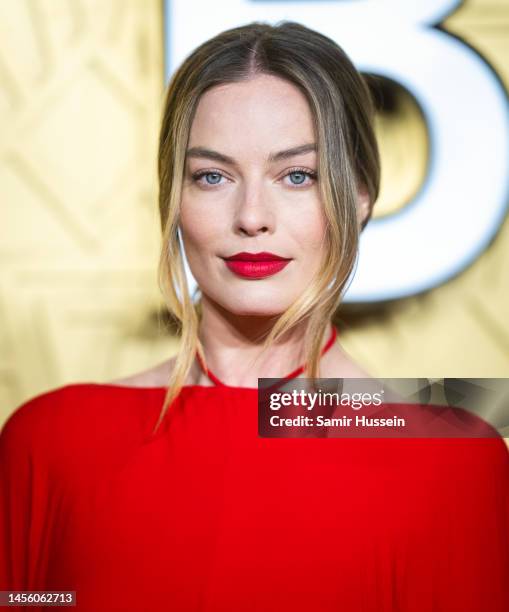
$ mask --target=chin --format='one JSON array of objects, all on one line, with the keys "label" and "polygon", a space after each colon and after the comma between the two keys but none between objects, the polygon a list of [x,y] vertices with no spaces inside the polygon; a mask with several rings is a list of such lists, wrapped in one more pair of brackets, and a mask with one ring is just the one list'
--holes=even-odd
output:
[{"label": "chin", "polygon": [[273,304],[269,305],[266,303],[257,305],[252,303],[247,304],[235,302],[223,302],[223,307],[234,315],[241,316],[250,316],[267,317],[280,315],[285,310],[284,306],[280,308]]},{"label": "chin", "polygon": [[238,295],[232,295],[230,300],[229,296],[222,292],[221,294],[215,295],[208,294],[211,299],[217,303],[220,307],[234,315],[239,316],[252,316],[267,317],[280,315],[290,305],[286,303],[280,304],[272,297],[266,296],[258,296],[254,298],[247,293],[240,300]]},{"label": "chin", "polygon": [[237,316],[275,317],[282,314],[293,302],[299,296],[295,292],[295,288],[269,286],[264,283],[260,283],[256,281],[250,281],[242,284],[240,289],[237,283],[232,284],[226,283],[213,285],[204,283],[200,285],[202,295],[212,302],[216,303],[221,308]]},{"label": "chin", "polygon": [[238,316],[263,317],[261,318],[273,317],[281,315],[284,309],[279,310],[255,309],[229,309],[232,314]]}]

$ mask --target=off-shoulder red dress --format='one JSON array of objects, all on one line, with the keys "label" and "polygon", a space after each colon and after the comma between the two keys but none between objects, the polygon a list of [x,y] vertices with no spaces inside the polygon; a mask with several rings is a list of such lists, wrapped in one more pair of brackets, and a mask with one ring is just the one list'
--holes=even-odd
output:
[{"label": "off-shoulder red dress", "polygon": [[46,392],[24,403],[9,418],[0,436],[0,590],[33,590],[76,591],[77,610],[91,612],[114,611],[237,612],[266,611],[319,612],[507,612],[509,608],[509,454],[502,438],[408,439],[259,438],[256,389],[225,386],[212,375],[215,386],[185,386],[155,436],[151,434],[165,396],[165,388],[131,388],[109,384],[75,383]]}]

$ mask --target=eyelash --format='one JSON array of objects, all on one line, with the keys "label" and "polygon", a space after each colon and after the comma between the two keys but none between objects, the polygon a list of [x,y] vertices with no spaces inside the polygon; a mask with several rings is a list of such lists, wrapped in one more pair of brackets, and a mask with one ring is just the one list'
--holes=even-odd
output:
[{"label": "eyelash", "polygon": [[[304,174],[310,178],[314,180],[317,178],[317,173],[308,169],[300,167],[296,167],[290,169],[287,173],[282,176],[282,178],[286,178],[285,177],[295,173],[300,173]],[[202,170],[204,171],[199,171],[193,174],[192,178],[194,182],[198,182],[199,179],[209,174],[216,174],[226,178],[224,174],[220,171],[216,170]],[[290,185],[290,189],[297,189],[310,186],[308,184],[302,185],[294,185]],[[212,184],[208,184],[205,189],[214,189],[217,185]]]}]

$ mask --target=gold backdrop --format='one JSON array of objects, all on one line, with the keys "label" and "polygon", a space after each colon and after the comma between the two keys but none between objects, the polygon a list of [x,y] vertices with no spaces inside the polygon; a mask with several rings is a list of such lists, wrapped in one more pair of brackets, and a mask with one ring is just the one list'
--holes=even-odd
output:
[{"label": "gold backdrop", "polygon": [[[164,91],[162,2],[158,0],[1,0],[0,5],[0,182],[2,195],[0,309],[0,423],[17,405],[36,394],[73,381],[105,382],[150,367],[174,354],[177,344],[160,323],[161,301],[155,276],[161,236],[157,216],[157,139]],[[506,377],[509,370],[509,225],[507,221],[487,251],[465,272],[444,285],[422,295],[360,311],[341,309],[337,318],[341,341],[348,352],[376,377]],[[426,134],[418,114],[403,99],[403,113],[397,126],[387,125],[381,117],[377,125],[383,156],[383,188],[376,215],[396,209],[415,191],[423,175]],[[507,86],[509,82],[509,4],[503,0],[468,0],[442,25],[478,49],[487,58]],[[414,156],[404,154],[413,145]],[[401,159],[408,165],[402,173]]]}]

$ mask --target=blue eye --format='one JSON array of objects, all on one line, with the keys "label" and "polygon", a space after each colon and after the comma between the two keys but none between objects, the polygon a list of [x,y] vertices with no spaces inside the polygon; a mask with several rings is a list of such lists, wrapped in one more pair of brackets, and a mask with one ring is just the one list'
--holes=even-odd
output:
[{"label": "blue eye", "polygon": [[[294,187],[298,187],[302,186],[306,187],[312,184],[313,180],[317,178],[317,173],[313,171],[299,168],[294,169],[289,171],[283,178],[290,177],[290,186]],[[309,179],[308,183],[305,179]]]},{"label": "blue eye", "polygon": [[292,177],[297,180],[295,180],[291,179],[294,184],[301,184],[305,181],[306,177],[306,173],[299,171],[290,172],[288,176]]},{"label": "blue eye", "polygon": [[222,174],[221,176],[219,173],[211,172],[203,175],[201,175],[206,177],[206,182],[210,184],[217,184],[219,183],[221,179]]},{"label": "blue eye", "polygon": [[[218,172],[208,171],[198,172],[192,175],[192,179],[196,182],[202,185],[207,185],[212,186],[219,185],[221,180],[225,176]],[[201,181],[204,176],[205,182]]]}]

